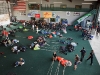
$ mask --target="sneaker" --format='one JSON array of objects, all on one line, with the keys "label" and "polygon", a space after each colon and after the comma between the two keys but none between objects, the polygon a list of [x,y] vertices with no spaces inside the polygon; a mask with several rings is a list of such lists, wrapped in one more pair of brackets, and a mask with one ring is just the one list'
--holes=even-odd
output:
[{"label": "sneaker", "polygon": [[89,64],[92,66],[94,64]]},{"label": "sneaker", "polygon": [[13,66],[16,67],[18,66]]}]

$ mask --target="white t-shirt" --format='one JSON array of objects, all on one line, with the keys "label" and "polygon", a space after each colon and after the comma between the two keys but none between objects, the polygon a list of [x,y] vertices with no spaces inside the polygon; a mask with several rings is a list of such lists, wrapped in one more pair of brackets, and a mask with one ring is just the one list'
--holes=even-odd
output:
[{"label": "white t-shirt", "polygon": [[34,28],[34,25],[32,25],[32,28]]},{"label": "white t-shirt", "polygon": [[16,50],[17,50],[17,46],[14,46],[13,49]]},{"label": "white t-shirt", "polygon": [[22,24],[25,25],[25,22]]},{"label": "white t-shirt", "polygon": [[38,30],[38,27],[35,29]]}]

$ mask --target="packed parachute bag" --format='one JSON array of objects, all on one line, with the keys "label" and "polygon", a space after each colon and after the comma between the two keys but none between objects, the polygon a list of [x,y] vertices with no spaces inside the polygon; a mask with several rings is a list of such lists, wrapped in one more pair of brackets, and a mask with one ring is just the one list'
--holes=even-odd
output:
[{"label": "packed parachute bag", "polygon": [[39,44],[36,44],[33,49],[34,50],[40,50],[40,48]]},{"label": "packed parachute bag", "polygon": [[63,33],[67,33],[66,29],[62,29]]},{"label": "packed parachute bag", "polygon": [[61,54],[62,53],[64,54],[67,55],[67,51],[65,46],[60,46],[59,50]]}]

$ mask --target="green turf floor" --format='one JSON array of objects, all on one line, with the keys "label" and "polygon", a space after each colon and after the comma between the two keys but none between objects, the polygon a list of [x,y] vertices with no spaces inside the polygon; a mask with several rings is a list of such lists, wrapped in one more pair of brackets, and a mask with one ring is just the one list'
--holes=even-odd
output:
[{"label": "green turf floor", "polygon": [[[45,46],[41,48],[42,49],[36,51],[29,49],[26,50],[26,52],[20,52],[19,54],[15,54],[10,51],[11,47],[0,47],[0,52],[4,52],[5,53],[4,55],[0,55],[0,75],[12,75],[9,73],[15,73],[17,75],[47,75],[47,73],[52,62],[51,58],[52,58],[53,51],[57,50],[58,51],[59,47],[60,46],[65,44],[60,44],[60,43],[56,41],[60,39],[66,40],[66,38],[71,37],[73,38],[75,42],[79,43],[77,47],[75,47],[75,51],[67,54],[67,55],[62,54],[58,52],[57,52],[57,55],[69,60],[74,64],[74,60],[75,54],[78,54],[80,57],[80,51],[84,45],[84,48],[85,46],[86,52],[87,52],[83,62],[82,63],[78,65],[78,67],[76,71],[74,71],[73,66],[75,65],[73,65],[70,67],[66,67],[65,71],[65,75],[100,75],[100,67],[98,63],[96,58],[94,56],[94,61],[93,66],[88,65],[90,64],[90,60],[86,62],[85,60],[89,55],[91,48],[91,47],[88,41],[84,40],[82,40],[81,33],[82,32],[77,32],[73,30],[71,31],[68,30],[70,28],[72,28],[72,26],[71,26],[67,28],[67,33],[68,32],[67,34],[63,34],[63,37],[61,38],[57,37],[53,37],[52,39],[47,38],[47,43],[51,46]],[[20,44],[21,44],[26,46],[35,41],[37,37],[41,35],[40,34],[36,34],[36,32],[31,30],[27,32],[17,32],[16,35],[16,39],[19,39],[20,40]],[[14,62],[18,60],[19,60],[20,56],[21,57],[25,59],[25,65],[24,65],[20,67],[20,66],[15,68],[13,65]],[[55,75],[56,69],[57,69],[58,61],[55,61],[53,65],[52,71],[51,75]],[[57,75],[62,75],[64,67],[61,64],[59,68],[59,74]],[[33,34],[34,38],[33,40],[28,40],[27,38],[23,38],[28,36]],[[15,28],[17,27],[13,26],[11,27]],[[8,30],[10,30],[9,27]],[[13,38],[12,36],[11,38]],[[49,73],[48,75],[50,75]]]}]

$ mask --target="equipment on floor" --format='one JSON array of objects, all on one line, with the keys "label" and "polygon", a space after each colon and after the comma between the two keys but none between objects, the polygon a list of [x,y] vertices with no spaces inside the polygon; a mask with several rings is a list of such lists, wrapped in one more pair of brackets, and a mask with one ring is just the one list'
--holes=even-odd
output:
[{"label": "equipment on floor", "polygon": [[27,28],[23,29],[23,31],[28,31],[30,29],[25,29]]},{"label": "equipment on floor", "polygon": [[24,28],[22,27],[24,26],[19,26],[20,29]]},{"label": "equipment on floor", "polygon": [[30,40],[33,39],[33,36],[28,36],[29,41]]}]

